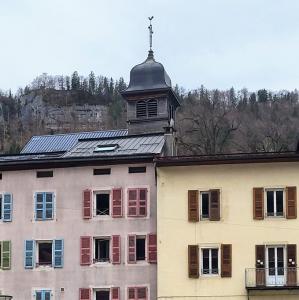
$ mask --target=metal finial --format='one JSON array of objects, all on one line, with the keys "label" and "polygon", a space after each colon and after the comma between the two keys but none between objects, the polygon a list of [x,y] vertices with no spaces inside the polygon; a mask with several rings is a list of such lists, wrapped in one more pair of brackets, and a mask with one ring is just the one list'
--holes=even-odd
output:
[{"label": "metal finial", "polygon": [[149,39],[150,47],[150,51],[152,51],[152,37],[153,33],[154,33],[152,29],[152,25],[151,21],[152,21],[154,17],[152,16],[147,18],[149,19],[150,22],[150,25],[148,26],[149,32]]}]

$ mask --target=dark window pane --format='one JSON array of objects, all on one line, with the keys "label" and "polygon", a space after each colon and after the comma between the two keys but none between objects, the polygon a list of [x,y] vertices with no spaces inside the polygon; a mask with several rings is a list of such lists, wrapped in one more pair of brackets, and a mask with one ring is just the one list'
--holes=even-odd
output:
[{"label": "dark window pane", "polygon": [[273,248],[268,248],[268,263],[269,271],[269,275],[275,275],[275,249]]},{"label": "dark window pane", "polygon": [[270,216],[274,216],[274,192],[272,191],[267,191],[267,215]]},{"label": "dark window pane", "polygon": [[211,250],[212,252],[212,274],[218,274],[218,249],[213,249]]},{"label": "dark window pane", "polygon": [[140,166],[142,167],[129,167],[128,170],[129,173],[146,173],[146,167],[144,166]]},{"label": "dark window pane", "polygon": [[38,244],[39,252],[39,265],[52,265],[52,243],[40,243]]},{"label": "dark window pane", "polygon": [[207,193],[202,193],[202,201],[201,206],[202,214],[202,218],[209,218],[209,194]]},{"label": "dark window pane", "polygon": [[110,293],[107,289],[107,292],[106,290],[104,291],[96,291],[96,300],[110,300]]},{"label": "dark window pane", "polygon": [[283,191],[276,191],[276,215],[279,216],[283,216]]},{"label": "dark window pane", "polygon": [[0,196],[0,220],[2,217],[2,196]]},{"label": "dark window pane", "polygon": [[210,253],[209,249],[202,249],[203,263],[203,274],[209,274],[209,268],[210,270],[209,261],[209,257]]},{"label": "dark window pane", "polygon": [[53,177],[53,171],[37,171],[36,176],[38,178]]},{"label": "dark window pane", "polygon": [[93,175],[109,175],[111,174],[111,170],[110,168],[107,168],[103,169],[94,169],[93,171]]},{"label": "dark window pane", "polygon": [[108,262],[110,257],[109,251],[110,245],[110,240],[106,239],[96,239],[95,242],[95,261],[98,262]]},{"label": "dark window pane", "polygon": [[40,292],[36,292],[36,300],[42,300],[42,293]]},{"label": "dark window pane", "polygon": [[110,208],[110,195],[108,194],[96,194],[96,215],[109,215],[110,211],[109,206]]},{"label": "dark window pane", "polygon": [[145,238],[137,238],[136,241],[136,259],[139,260],[145,260]]},{"label": "dark window pane", "polygon": [[37,203],[42,203],[43,201],[43,194],[42,193],[38,193],[37,196]]},{"label": "dark window pane", "polygon": [[51,293],[50,292],[46,292],[45,295],[45,300],[50,300],[51,297],[50,296]]}]

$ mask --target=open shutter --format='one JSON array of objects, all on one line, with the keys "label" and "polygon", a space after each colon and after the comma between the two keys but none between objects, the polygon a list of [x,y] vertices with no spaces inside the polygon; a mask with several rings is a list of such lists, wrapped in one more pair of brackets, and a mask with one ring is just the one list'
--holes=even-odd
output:
[{"label": "open shutter", "polygon": [[35,245],[35,241],[31,240],[27,240],[25,241],[24,258],[24,267],[27,269],[31,269],[34,267],[34,263]]},{"label": "open shutter", "polygon": [[128,263],[136,263],[136,235],[128,235]]},{"label": "open shutter", "polygon": [[291,186],[293,187],[287,187],[286,190],[286,218],[289,219],[296,219],[297,217],[297,191],[296,186]]},{"label": "open shutter", "polygon": [[199,276],[199,250],[198,245],[188,245],[188,268],[189,278],[198,278]]},{"label": "open shutter", "polygon": [[188,220],[191,222],[198,222],[199,220],[199,199],[198,201],[199,194],[198,190],[189,190],[188,193]]},{"label": "open shutter", "polygon": [[222,244],[221,247],[221,277],[232,277],[232,245],[230,244]]},{"label": "open shutter", "polygon": [[3,270],[7,270],[11,268],[11,241],[2,241],[1,246],[2,253],[1,260],[1,265]]},{"label": "open shutter", "polygon": [[13,202],[12,198],[12,194],[8,193],[5,193],[3,197],[3,220],[4,222],[8,222],[12,221],[12,202]]},{"label": "open shutter", "polygon": [[128,299],[136,299],[137,293],[137,292],[136,288],[132,287],[129,287],[128,290]]},{"label": "open shutter", "polygon": [[80,264],[83,265],[90,265],[91,263],[91,241],[92,241],[90,236],[82,236],[80,239]]},{"label": "open shutter", "polygon": [[136,217],[137,215],[137,209],[138,193],[138,189],[129,189],[128,192],[128,216],[132,217]]},{"label": "open shutter", "polygon": [[264,189],[262,188],[253,188],[253,213],[254,219],[259,220],[265,219],[264,218]]},{"label": "open shutter", "polygon": [[112,217],[116,218],[118,217],[122,217],[122,190],[121,188],[117,188],[112,190]]},{"label": "open shutter", "polygon": [[290,244],[288,245],[287,246],[287,268],[288,266],[287,273],[287,285],[290,286],[296,286],[297,284],[297,272],[296,268],[297,264],[296,261],[297,253],[296,244]]},{"label": "open shutter", "polygon": [[120,288],[118,287],[113,287],[113,289],[112,287],[110,291],[111,295],[111,300],[119,300],[120,298]]},{"label": "open shutter", "polygon": [[256,286],[265,286],[265,246],[263,245],[256,245]]},{"label": "open shutter", "polygon": [[83,218],[86,219],[90,219],[92,216],[92,191],[89,189],[85,189],[83,192]]},{"label": "open shutter", "polygon": [[53,245],[53,264],[54,268],[62,268],[63,266],[63,255],[64,243],[63,239],[55,239]]},{"label": "open shutter", "polygon": [[119,235],[113,235],[112,238],[112,264],[120,264],[121,260],[121,239]]},{"label": "open shutter", "polygon": [[219,221],[220,219],[220,190],[218,189],[213,189],[215,190],[210,190],[210,221]]},{"label": "open shutter", "polygon": [[144,188],[140,188],[142,189],[139,189],[139,207],[138,216],[142,217],[146,217],[147,215],[147,206],[148,190]]},{"label": "open shutter", "polygon": [[91,300],[91,289],[87,288],[80,288],[79,291],[79,300]]},{"label": "open shutter", "polygon": [[152,233],[153,234],[148,234],[148,262],[151,263],[157,263],[157,235]]}]

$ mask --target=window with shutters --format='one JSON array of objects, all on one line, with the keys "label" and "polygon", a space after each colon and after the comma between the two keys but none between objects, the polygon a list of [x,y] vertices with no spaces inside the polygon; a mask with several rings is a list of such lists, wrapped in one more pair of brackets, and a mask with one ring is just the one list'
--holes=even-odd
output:
[{"label": "window with shutters", "polygon": [[213,248],[201,248],[201,275],[219,275],[219,260],[220,262],[219,255],[219,248],[217,247]]},{"label": "window with shutters", "polygon": [[52,298],[52,294],[51,290],[36,290],[35,293],[35,300],[51,300]]},{"label": "window with shutters", "polygon": [[127,213],[130,218],[131,217],[145,217],[147,216],[148,208],[148,189],[146,188],[131,188],[129,189],[128,190],[128,199],[127,206],[128,204]]},{"label": "window with shutters", "polygon": [[210,192],[206,191],[208,192],[201,192],[200,195],[200,216],[201,220],[206,220],[210,218]]},{"label": "window with shutters", "polygon": [[11,267],[11,241],[1,241],[0,244],[0,269],[5,270],[9,270]]},{"label": "window with shutters", "polygon": [[98,191],[94,193],[94,215],[97,216],[109,216],[111,212],[110,205],[110,192],[108,191]]},{"label": "window with shutters", "polygon": [[94,289],[94,299],[97,300],[110,300],[110,289]]},{"label": "window with shutters", "polygon": [[36,263],[36,266],[52,266],[52,254],[53,256],[52,247],[52,241],[37,241]]},{"label": "window with shutters", "polygon": [[148,298],[148,288],[144,286],[140,286],[138,287],[128,287],[128,300],[147,300]]},{"label": "window with shutters", "polygon": [[8,222],[12,221],[12,194],[8,193],[0,193],[0,221],[4,222]]},{"label": "window with shutters", "polygon": [[39,221],[52,220],[54,219],[54,199],[55,197],[53,192],[36,192],[35,195],[35,220]]},{"label": "window with shutters", "polygon": [[110,237],[100,237],[94,239],[94,263],[109,263],[110,261]]},{"label": "window with shutters", "polygon": [[267,218],[268,217],[283,217],[284,215],[284,197],[285,199],[284,193],[284,189],[266,189],[265,193],[266,193],[265,209]]},{"label": "window with shutters", "polygon": [[136,260],[139,261],[145,261],[146,259],[146,237],[144,236],[136,236]]}]

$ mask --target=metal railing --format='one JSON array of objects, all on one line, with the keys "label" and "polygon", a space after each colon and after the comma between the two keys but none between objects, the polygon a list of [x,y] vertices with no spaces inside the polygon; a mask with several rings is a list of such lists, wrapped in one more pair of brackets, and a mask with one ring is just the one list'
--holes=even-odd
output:
[{"label": "metal railing", "polygon": [[293,267],[289,267],[285,268],[247,268],[245,271],[245,282],[246,288],[269,288],[274,287],[272,288],[286,287],[290,288],[291,287],[299,287],[299,268]]}]

